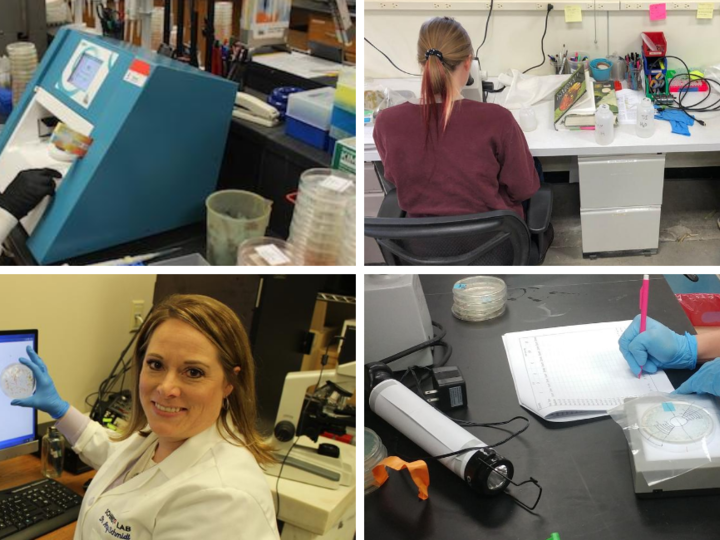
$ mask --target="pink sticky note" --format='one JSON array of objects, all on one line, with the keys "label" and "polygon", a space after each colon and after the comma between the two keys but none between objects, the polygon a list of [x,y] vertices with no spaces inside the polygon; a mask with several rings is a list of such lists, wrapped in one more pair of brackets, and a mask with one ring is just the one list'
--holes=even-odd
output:
[{"label": "pink sticky note", "polygon": [[661,3],[659,4],[650,4],[650,21],[662,20],[666,19],[666,3]]}]

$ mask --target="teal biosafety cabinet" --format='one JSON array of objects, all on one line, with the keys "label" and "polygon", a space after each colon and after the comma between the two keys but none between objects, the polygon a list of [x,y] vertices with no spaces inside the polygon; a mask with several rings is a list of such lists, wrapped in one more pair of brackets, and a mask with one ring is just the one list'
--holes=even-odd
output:
[{"label": "teal biosafety cabinet", "polygon": [[[223,156],[237,88],[235,84],[173,60],[125,43],[73,30],[60,29],[0,136],[0,190],[4,190],[19,172],[26,169],[50,167],[63,173],[54,199],[46,200],[20,223],[29,235],[27,246],[39,264],[50,264],[204,220],[204,200],[215,188]],[[60,158],[50,143],[50,135],[58,121],[93,140],[86,157],[70,162]]]}]

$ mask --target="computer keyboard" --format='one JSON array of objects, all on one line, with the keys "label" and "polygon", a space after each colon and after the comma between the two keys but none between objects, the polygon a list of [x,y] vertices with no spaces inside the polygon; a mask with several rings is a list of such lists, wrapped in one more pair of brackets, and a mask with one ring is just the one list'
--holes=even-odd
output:
[{"label": "computer keyboard", "polygon": [[0,540],[32,540],[70,523],[77,520],[83,498],[58,482],[48,479],[43,479],[20,486],[0,491]]}]

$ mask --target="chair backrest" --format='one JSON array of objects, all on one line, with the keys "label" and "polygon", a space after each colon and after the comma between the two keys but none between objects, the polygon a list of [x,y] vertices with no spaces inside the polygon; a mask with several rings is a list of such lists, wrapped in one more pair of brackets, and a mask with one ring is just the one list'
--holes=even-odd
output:
[{"label": "chair backrest", "polygon": [[458,216],[418,218],[365,218],[365,236],[376,239],[387,265],[458,265],[467,266],[500,265],[527,265],[530,249],[530,234],[525,222],[514,212],[507,209],[478,214]]}]

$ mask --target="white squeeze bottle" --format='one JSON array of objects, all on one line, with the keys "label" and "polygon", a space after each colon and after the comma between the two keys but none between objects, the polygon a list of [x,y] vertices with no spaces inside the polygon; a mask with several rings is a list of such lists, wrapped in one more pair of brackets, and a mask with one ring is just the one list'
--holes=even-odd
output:
[{"label": "white squeeze bottle", "polygon": [[595,116],[595,139],[598,144],[603,145],[608,145],[614,140],[614,123],[615,119],[607,104],[603,104],[597,109]]},{"label": "white squeeze bottle", "polygon": [[649,138],[654,134],[655,128],[655,109],[651,100],[646,97],[640,101],[637,107],[636,132],[637,136],[644,138]]}]

